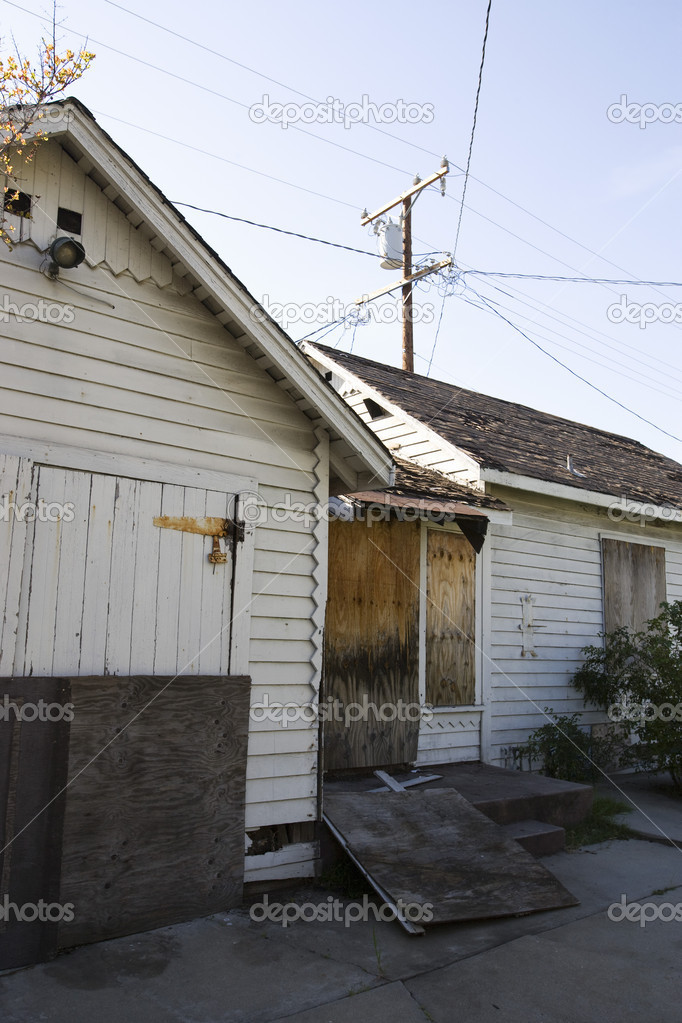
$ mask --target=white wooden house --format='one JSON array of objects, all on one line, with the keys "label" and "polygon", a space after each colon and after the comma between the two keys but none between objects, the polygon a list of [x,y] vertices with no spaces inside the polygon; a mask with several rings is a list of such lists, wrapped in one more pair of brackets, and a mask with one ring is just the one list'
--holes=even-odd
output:
[{"label": "white wooden house", "polygon": [[[313,824],[318,817],[317,723],[305,716],[283,728],[276,720],[247,720],[248,701],[308,704],[320,689],[328,530],[325,518],[268,515],[273,505],[326,503],[329,494],[391,483],[391,460],[382,444],[319,374],[218,257],[77,100],[50,105],[39,126],[47,133],[31,163],[16,165],[5,224],[14,228],[14,246],[0,248],[0,676],[19,702],[41,682],[70,697],[75,709],[69,737],[53,735],[42,749],[43,767],[59,748],[64,754],[47,795],[67,791],[61,819],[48,821],[52,837],[62,832],[61,897],[87,896],[100,916],[60,927],[59,946],[153,924],[238,901],[241,882],[310,873],[314,857]],[[29,796],[13,824],[5,811],[18,804],[11,786],[39,771],[21,758],[33,731],[25,722],[16,733],[3,721],[3,788],[4,877],[31,806]],[[172,878],[201,877],[202,892],[190,906],[155,888],[167,857]],[[81,243],[86,258],[75,268],[56,268],[49,249],[63,236]],[[163,818],[144,834],[145,819],[177,784],[176,833]],[[126,917],[119,907],[134,890],[156,892],[146,915]],[[196,805],[204,816],[190,829],[204,844],[182,846],[183,816]],[[143,781],[133,767],[140,748],[155,754]],[[223,862],[206,853],[221,841],[218,824],[231,839]],[[53,888],[60,871],[55,863],[44,865]],[[247,681],[221,690],[225,678]]]},{"label": "white wooden house", "polygon": [[[443,531],[458,532],[456,523],[421,522],[421,553],[415,552],[413,569],[400,565],[400,573],[420,581],[418,696],[435,704],[433,720],[420,724],[418,764],[478,759],[500,766],[514,766],[514,750],[544,719],[544,707],[561,713],[584,709],[581,699],[569,683],[586,645],[600,642],[599,633],[624,623],[637,628],[657,613],[661,600],[682,599],[682,466],[630,439],[308,342],[303,346],[312,362],[400,461],[423,467],[422,494],[438,496],[449,485],[473,489],[489,522],[486,539],[472,564],[452,590],[449,639],[442,631],[440,620],[430,623],[440,577],[432,561],[444,555]],[[334,605],[340,585],[334,576],[332,555],[329,585],[330,628],[334,626]],[[467,665],[452,645],[455,636],[470,637]],[[447,683],[449,668],[437,662],[450,642],[453,685]],[[429,642],[441,644],[432,657],[436,677],[429,677]],[[466,676],[464,690],[457,684],[463,670]],[[601,720],[596,712],[585,717],[587,722]],[[468,595],[456,603],[457,591]],[[429,581],[434,569],[433,594]]]}]

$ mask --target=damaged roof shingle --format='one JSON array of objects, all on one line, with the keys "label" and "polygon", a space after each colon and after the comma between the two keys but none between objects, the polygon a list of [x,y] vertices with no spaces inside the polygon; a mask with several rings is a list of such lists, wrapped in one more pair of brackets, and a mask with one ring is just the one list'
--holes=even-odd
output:
[{"label": "damaged roof shingle", "polygon": [[632,439],[533,409],[322,346],[316,346],[336,362],[403,411],[473,458],[482,467],[582,489],[682,509],[682,465]]}]

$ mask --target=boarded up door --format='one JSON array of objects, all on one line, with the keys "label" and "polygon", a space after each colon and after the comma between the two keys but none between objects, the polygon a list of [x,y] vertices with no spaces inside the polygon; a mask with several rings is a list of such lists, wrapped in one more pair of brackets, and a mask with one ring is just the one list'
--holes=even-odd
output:
[{"label": "boarded up door", "polygon": [[[65,733],[46,723],[0,730],[0,821],[5,835],[15,834],[22,822],[36,819],[3,853],[0,898],[14,893],[35,903],[37,894],[73,906],[73,919],[63,918],[57,928],[23,928],[19,954],[23,963],[37,960],[62,947],[160,925],[227,908],[240,903],[243,872],[244,796],[250,679],[229,676],[235,649],[232,623],[235,588],[251,591],[250,566],[238,544],[236,572],[229,542],[225,564],[209,563],[213,537],[197,532],[197,520],[233,518],[234,494],[28,464],[22,459],[1,461],[3,491],[6,483],[37,512],[0,518],[0,536],[10,544],[0,550],[5,601],[0,662],[9,678],[0,678],[0,699],[17,688],[23,700],[42,687],[66,686],[61,697],[73,706],[73,720]],[[0,934],[0,969],[15,963],[9,951]],[[161,528],[155,519],[171,519],[179,529]]]},{"label": "boarded up door", "polygon": [[73,905],[73,919],[59,925],[59,944],[61,948],[174,923],[241,905],[244,857],[244,800],[250,679],[184,675],[177,677],[71,678],[72,722],[63,839],[60,902]]},{"label": "boarded up door", "polygon": [[427,545],[426,675],[426,703],[435,706],[466,706],[475,703],[475,555],[467,539],[462,535],[446,531],[429,530]]},{"label": "boarded up door", "polygon": [[[329,593],[326,630],[325,695],[327,711],[324,729],[324,769],[368,767],[410,763],[416,760],[419,726],[418,650],[420,523],[392,520],[372,523],[332,521],[330,525],[329,558]],[[399,699],[411,709],[400,713]]]}]

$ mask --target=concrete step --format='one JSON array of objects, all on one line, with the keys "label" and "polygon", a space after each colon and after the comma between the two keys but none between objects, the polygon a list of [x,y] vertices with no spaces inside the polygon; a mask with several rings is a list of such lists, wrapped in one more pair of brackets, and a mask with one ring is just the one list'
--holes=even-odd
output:
[{"label": "concrete step", "polygon": [[516,821],[501,827],[509,838],[512,838],[535,857],[547,856],[563,850],[565,846],[565,828],[534,820]]},{"label": "concrete step", "polygon": [[531,819],[562,827],[573,827],[586,817],[592,806],[593,790],[591,786],[563,781],[527,772],[504,769],[478,763],[453,764],[446,775],[443,766],[433,766],[434,772],[444,773],[448,780],[437,784],[451,784],[480,811],[500,825]]},{"label": "concrete step", "polygon": [[[393,779],[401,783],[422,775],[440,775],[440,779],[428,783],[424,788],[454,788],[477,809],[500,826],[520,821],[533,820],[565,828],[573,827],[585,818],[591,809],[593,794],[592,786],[563,781],[524,771],[506,769],[477,762],[463,762],[451,764],[433,764],[412,771],[387,768]],[[377,779],[369,770],[366,775],[340,775],[325,782],[326,791],[368,791],[377,788]],[[419,786],[409,790],[418,793]]]}]

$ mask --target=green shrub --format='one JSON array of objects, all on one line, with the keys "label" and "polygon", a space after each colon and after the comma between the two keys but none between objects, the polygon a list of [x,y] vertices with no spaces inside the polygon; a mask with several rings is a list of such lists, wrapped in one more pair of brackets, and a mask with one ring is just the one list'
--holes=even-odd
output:
[{"label": "green shrub", "polygon": [[635,733],[636,741],[624,749],[621,762],[642,770],[668,771],[677,790],[682,792],[682,601],[661,604],[661,613],[647,623],[647,629],[637,633],[621,628],[609,634],[604,634],[604,647],[591,646],[584,649],[586,660],[573,679],[574,685],[583,696],[586,705],[591,704],[606,711],[611,720],[623,720],[627,730]]},{"label": "green shrub", "polygon": [[581,714],[577,712],[570,714],[555,714],[551,708],[545,708],[545,714],[552,719],[531,733],[526,743],[516,749],[516,756],[522,760],[527,759],[532,770],[537,764],[541,773],[553,778],[582,783],[593,783],[600,777],[603,770],[613,762],[620,747],[619,735],[593,736],[589,729],[581,725]]}]

